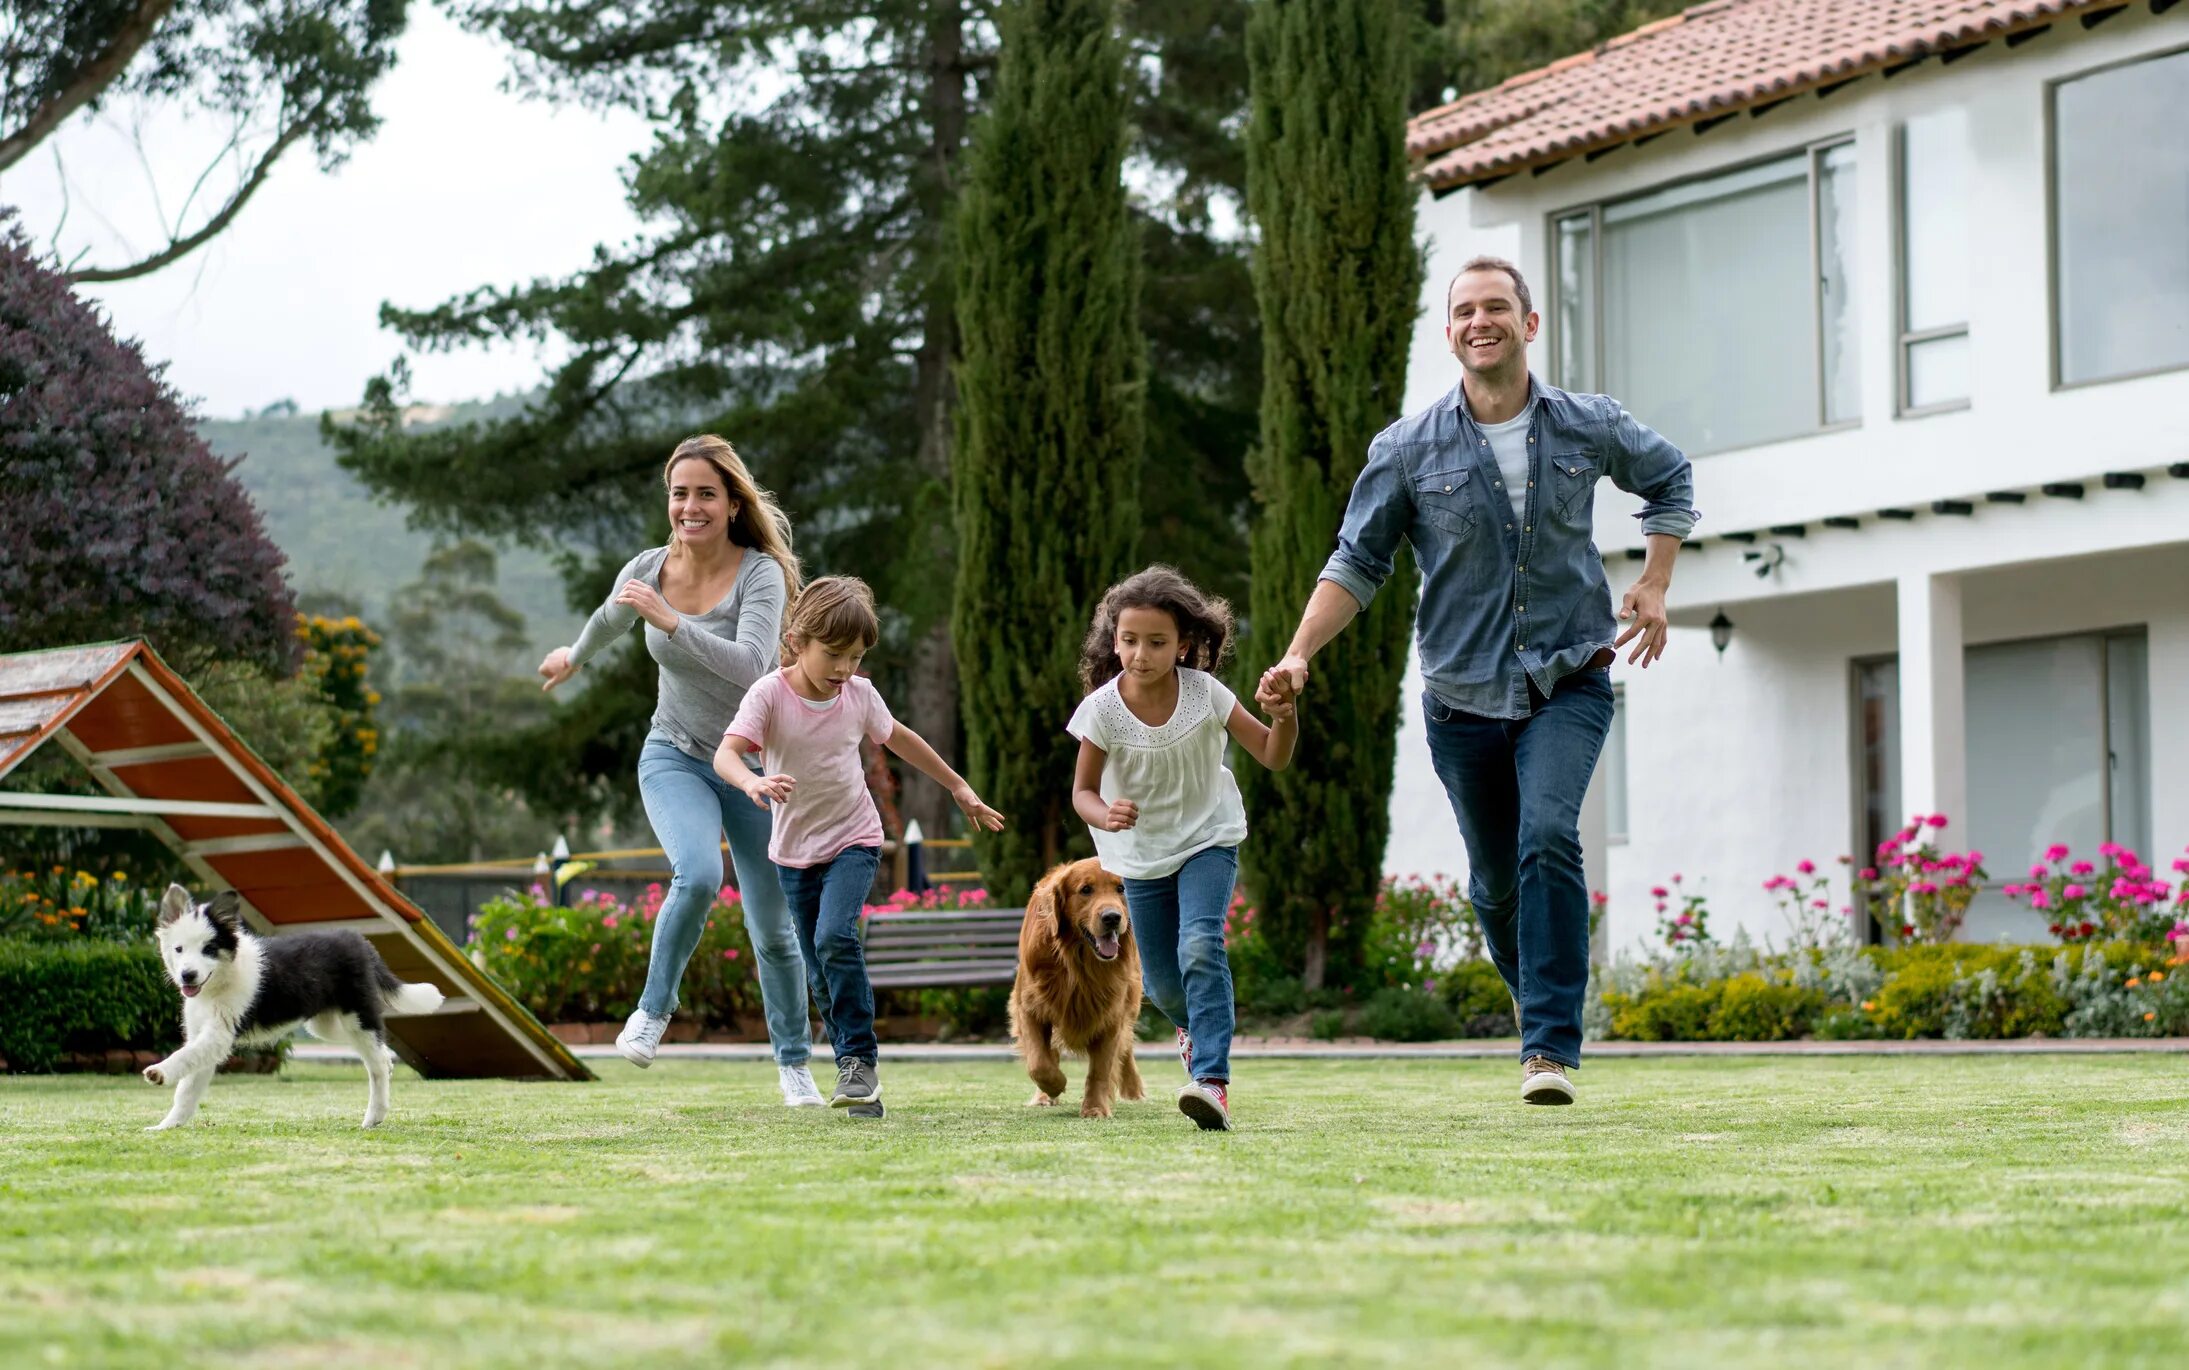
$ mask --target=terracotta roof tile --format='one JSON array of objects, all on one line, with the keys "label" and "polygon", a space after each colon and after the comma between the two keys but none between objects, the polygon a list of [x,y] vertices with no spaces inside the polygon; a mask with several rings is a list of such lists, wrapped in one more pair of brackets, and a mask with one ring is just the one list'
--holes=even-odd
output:
[{"label": "terracotta roof tile", "polygon": [[1408,149],[1433,189],[1452,189],[1803,92],[1929,55],[2047,25],[2063,18],[2123,8],[2123,0],[1712,0],[1418,116],[1408,123]]}]

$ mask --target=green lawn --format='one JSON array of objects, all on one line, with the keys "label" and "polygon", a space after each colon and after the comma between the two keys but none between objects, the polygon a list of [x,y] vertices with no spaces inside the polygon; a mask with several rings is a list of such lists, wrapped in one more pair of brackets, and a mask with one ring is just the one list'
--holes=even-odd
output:
[{"label": "green lawn", "polygon": [[1237,1134],[1199,1134],[1167,1102],[1172,1074],[1151,1062],[1163,1096],[1102,1123],[1024,1106],[1026,1079],[1006,1065],[883,1066],[892,1115],[879,1125],[780,1107],[765,1066],[669,1062],[643,1074],[609,1061],[601,1084],[428,1083],[399,1075],[389,1125],[361,1133],[362,1073],[328,1065],[217,1082],[193,1130],[150,1136],[168,1096],[130,1077],[0,1078],[0,1365],[676,1366],[763,1363],[827,1366],[1393,1365],[2179,1367],[2189,1355],[2189,1072],[2177,1058],[1607,1060],[1584,1072],[1580,1107],[1538,1110],[1517,1104],[1517,1067],[1503,1062],[1242,1062]]}]

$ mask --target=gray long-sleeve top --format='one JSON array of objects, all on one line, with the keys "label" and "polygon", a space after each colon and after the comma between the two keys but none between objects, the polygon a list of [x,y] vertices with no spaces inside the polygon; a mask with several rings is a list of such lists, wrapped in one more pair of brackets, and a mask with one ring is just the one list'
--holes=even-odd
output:
[{"label": "gray long-sleeve top", "polygon": [[[644,631],[648,653],[659,666],[658,698],[651,729],[690,756],[710,761],[750,686],[777,667],[787,588],[782,568],[772,556],[747,547],[732,590],[717,604],[701,614],[681,614],[673,634],[646,623]],[[638,554],[621,569],[607,599],[589,618],[571,649],[573,664],[581,665],[640,620],[636,609],[613,602],[624,583],[636,578],[660,590],[660,573],[669,548],[657,547]]]}]

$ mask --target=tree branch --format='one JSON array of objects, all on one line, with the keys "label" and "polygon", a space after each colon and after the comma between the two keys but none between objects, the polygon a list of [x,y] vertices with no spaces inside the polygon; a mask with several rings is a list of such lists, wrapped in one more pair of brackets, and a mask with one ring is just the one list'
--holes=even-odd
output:
[{"label": "tree branch", "polygon": [[176,0],[139,0],[134,10],[117,26],[107,46],[77,71],[64,87],[31,114],[20,129],[0,139],[0,171],[6,170],[26,155],[78,109],[94,99],[113,82],[153,34]]},{"label": "tree branch", "polygon": [[196,232],[171,240],[164,249],[142,260],[122,267],[73,270],[64,274],[72,284],[92,284],[128,280],[155,272],[196,250],[227,227],[269,175],[274,164],[288,147],[311,132],[324,105],[286,129],[257,163],[251,173],[223,207]]}]

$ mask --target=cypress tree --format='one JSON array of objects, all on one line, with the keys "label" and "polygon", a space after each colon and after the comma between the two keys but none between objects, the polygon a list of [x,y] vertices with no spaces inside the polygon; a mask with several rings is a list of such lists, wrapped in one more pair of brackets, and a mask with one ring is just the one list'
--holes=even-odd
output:
[{"label": "cypress tree", "polygon": [[1069,802],[1076,745],[1063,728],[1078,700],[1077,650],[1100,592],[1132,566],[1137,549],[1146,365],[1138,318],[1138,245],[1121,176],[1129,95],[1113,0],[1016,0],[998,12],[1001,47],[992,103],[975,131],[958,224],[958,319],[962,345],[954,474],[957,560],[953,621],[971,782],[1009,821],[1005,833],[976,835],[981,870],[999,899],[1022,900],[1047,863],[1088,847]]},{"label": "cypress tree", "polygon": [[[1260,233],[1253,274],[1264,330],[1260,444],[1248,461],[1260,513],[1252,531],[1250,619],[1239,666],[1244,695],[1260,672],[1280,659],[1328,556],[1370,440],[1398,414],[1423,268],[1413,237],[1414,197],[1403,143],[1409,70],[1404,41],[1410,17],[1396,0],[1262,0],[1247,28],[1251,86],[1247,141],[1249,210]],[[1355,970],[1388,836],[1400,683],[1417,591],[1411,557],[1403,557],[1390,582],[1358,620],[1317,656],[1301,712],[1301,740],[1294,768],[1276,776],[1252,764],[1239,768],[1252,830],[1244,856],[1245,880],[1262,928],[1309,988],[1345,983]]]}]

